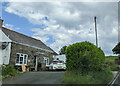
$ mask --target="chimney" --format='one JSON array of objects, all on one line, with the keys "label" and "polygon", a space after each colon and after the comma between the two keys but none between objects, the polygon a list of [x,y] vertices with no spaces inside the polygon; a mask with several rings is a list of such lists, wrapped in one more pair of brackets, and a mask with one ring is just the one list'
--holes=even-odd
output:
[{"label": "chimney", "polygon": [[0,17],[0,28],[2,28],[3,21]]}]

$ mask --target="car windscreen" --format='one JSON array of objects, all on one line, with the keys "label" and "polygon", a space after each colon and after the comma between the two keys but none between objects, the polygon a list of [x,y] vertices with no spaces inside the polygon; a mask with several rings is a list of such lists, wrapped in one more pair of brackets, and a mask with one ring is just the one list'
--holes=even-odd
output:
[{"label": "car windscreen", "polygon": [[58,63],[58,61],[53,61],[53,63]]},{"label": "car windscreen", "polygon": [[53,63],[63,63],[65,62],[60,60],[58,61],[53,61]]},{"label": "car windscreen", "polygon": [[63,63],[65,61],[58,61],[58,63]]}]

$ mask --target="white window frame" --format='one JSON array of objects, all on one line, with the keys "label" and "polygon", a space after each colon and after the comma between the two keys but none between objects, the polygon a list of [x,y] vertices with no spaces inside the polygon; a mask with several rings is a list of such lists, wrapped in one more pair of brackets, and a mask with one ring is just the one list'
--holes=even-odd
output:
[{"label": "white window frame", "polygon": [[19,55],[19,59],[18,63],[16,63],[17,57],[16,58],[15,63],[17,64],[14,64],[20,66],[21,64],[20,65],[20,60],[21,56],[23,59],[22,64],[24,64],[25,56],[26,55],[26,64],[24,65],[27,65],[28,55],[27,54],[20,53],[16,53],[16,56],[18,54]]},{"label": "white window frame", "polygon": [[44,57],[44,61],[47,67],[49,64],[49,58],[48,57]]}]

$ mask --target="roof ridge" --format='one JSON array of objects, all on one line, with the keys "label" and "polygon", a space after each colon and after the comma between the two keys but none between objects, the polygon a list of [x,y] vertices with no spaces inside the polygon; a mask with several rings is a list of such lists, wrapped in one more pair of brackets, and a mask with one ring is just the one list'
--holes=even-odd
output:
[{"label": "roof ridge", "polygon": [[55,51],[45,44],[40,40],[29,36],[23,34],[10,29],[6,28],[7,27],[2,27],[2,28],[16,33],[24,36],[34,40],[38,41],[47,47],[52,51],[56,53]]}]

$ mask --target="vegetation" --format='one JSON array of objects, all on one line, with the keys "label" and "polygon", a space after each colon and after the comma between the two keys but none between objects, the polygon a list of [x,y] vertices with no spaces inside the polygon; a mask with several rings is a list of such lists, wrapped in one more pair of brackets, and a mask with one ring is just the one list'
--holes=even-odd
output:
[{"label": "vegetation", "polygon": [[65,54],[65,53],[67,46],[63,46],[60,50],[59,53],[60,55]]},{"label": "vegetation", "polygon": [[104,53],[101,49],[89,42],[83,42],[79,43],[76,43],[67,47],[66,54],[66,66],[68,71],[74,70],[78,70],[83,72],[84,73],[86,72],[96,70],[94,71],[100,70],[102,69],[104,65],[105,57]]},{"label": "vegetation", "polygon": [[105,85],[106,86],[106,84],[107,84],[111,81],[113,76],[112,72],[108,69],[103,70],[105,71],[93,71],[89,72],[87,75],[82,75],[81,72],[80,72],[76,74],[76,71],[70,71],[65,73],[62,79],[62,82],[66,84],[101,84],[103,86]]},{"label": "vegetation", "polygon": [[6,78],[14,76],[18,74],[20,74],[20,72],[15,69],[13,65],[9,65],[7,66],[2,66],[2,80],[6,79]]},{"label": "vegetation", "polygon": [[119,56],[106,56],[105,59],[105,63],[107,67],[109,67],[111,71],[118,71],[119,70],[119,66],[116,64],[115,63],[115,59],[119,58],[117,57]]},{"label": "vegetation", "polygon": [[114,54],[120,54],[120,41],[112,50]]},{"label": "vegetation", "polygon": [[117,56],[105,56],[105,60],[112,60],[113,61],[119,57]]},{"label": "vegetation", "polygon": [[[117,61],[115,63],[113,62],[111,62],[110,66],[111,70],[115,70],[118,71],[119,69],[118,65],[116,65],[119,64],[120,65],[120,41],[112,50],[114,54],[118,54],[119,56],[114,59],[115,60]],[[117,63],[118,64],[114,64],[116,63]]]},{"label": "vegetation", "polygon": [[105,57],[104,53],[101,49],[89,42],[85,41],[86,42],[76,43],[67,47],[65,54],[66,54],[66,64],[67,70],[63,77],[62,81],[64,82],[62,83],[69,84],[73,84],[73,85],[74,86],[74,84],[102,84],[102,85],[103,86],[103,84],[108,84],[112,79],[113,77],[112,71],[111,73],[110,68],[105,65]]}]

